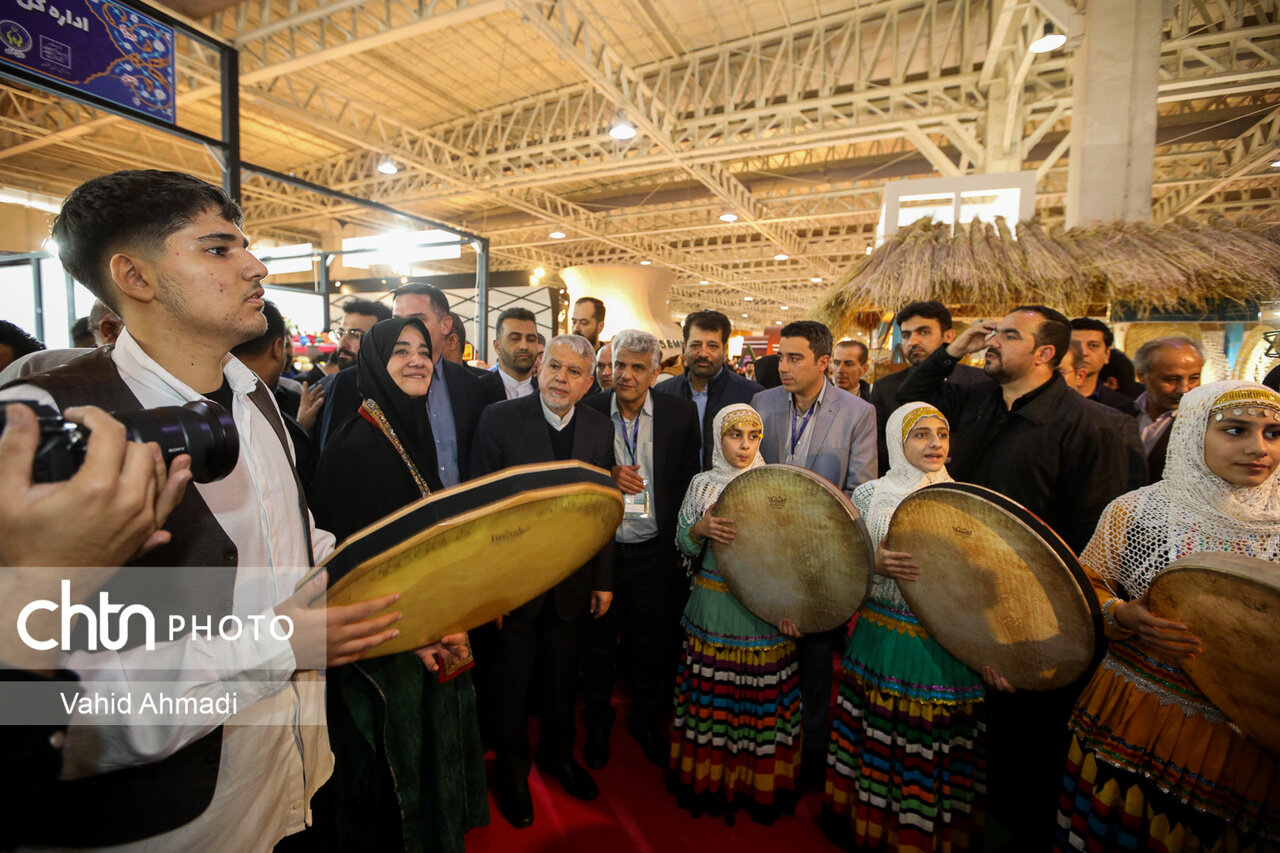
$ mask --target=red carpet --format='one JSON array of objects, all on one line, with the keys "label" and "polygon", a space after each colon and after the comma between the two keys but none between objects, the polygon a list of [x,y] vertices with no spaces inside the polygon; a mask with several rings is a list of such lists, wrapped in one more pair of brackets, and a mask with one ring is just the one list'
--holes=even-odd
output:
[{"label": "red carpet", "polygon": [[555,853],[579,851],[602,851],[608,853],[775,853],[779,851],[837,851],[819,831],[816,820],[821,808],[821,794],[806,794],[793,816],[782,816],[770,828],[752,822],[745,812],[740,812],[731,828],[722,817],[694,817],[676,805],[675,798],[666,791],[663,772],[645,759],[638,746],[621,722],[614,727],[611,744],[612,758],[606,769],[591,772],[602,793],[592,802],[582,802],[568,796],[557,781],[545,779],[534,768],[529,778],[535,813],[533,826],[519,831],[505,821],[490,796],[490,825],[467,833],[467,853]]}]

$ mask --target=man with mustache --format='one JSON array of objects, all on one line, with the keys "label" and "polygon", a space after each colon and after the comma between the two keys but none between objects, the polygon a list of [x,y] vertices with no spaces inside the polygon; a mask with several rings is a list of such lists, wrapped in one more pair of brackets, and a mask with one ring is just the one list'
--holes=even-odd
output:
[{"label": "man with mustache", "polygon": [[[1069,387],[1057,369],[1072,343],[1070,321],[1058,311],[1041,305],[1025,305],[996,321],[979,320],[953,341],[908,370],[898,398],[930,402],[946,415],[952,429],[950,473],[956,480],[988,487],[1022,504],[1055,530],[1075,553],[1079,553],[1090,538],[1104,507],[1129,488],[1129,468],[1120,432],[1096,414],[1095,405]],[[1010,834],[1017,846],[996,849],[1047,850],[1066,747],[1066,721],[1079,687],[1051,691],[988,694],[988,842]],[[985,349],[984,380],[971,386],[945,382],[961,357]]]},{"label": "man with mustache", "polygon": [[[950,311],[940,302],[931,300],[911,303],[897,312],[895,319],[901,335],[900,352],[908,366],[919,364],[940,347],[952,342],[955,338]],[[878,377],[871,388],[869,400],[876,410],[879,476],[885,475],[888,470],[888,450],[885,438],[887,420],[898,406],[911,400],[904,398],[899,402],[898,391],[906,377],[906,370]],[[957,365],[946,381],[954,383],[970,384],[983,380],[982,370],[964,365]]]},{"label": "man with mustache", "polygon": [[372,300],[352,299],[343,305],[343,319],[341,327],[334,332],[338,345],[338,365],[341,370],[355,365],[358,357],[361,339],[375,323],[391,317],[390,309],[386,305]]},{"label": "man with mustache", "polygon": [[702,310],[687,315],[683,328],[685,375],[654,386],[656,392],[676,395],[693,401],[697,407],[702,433],[702,469],[710,469],[712,456],[712,422],[721,409],[734,403],[749,404],[756,393],[764,389],[761,385],[725,368],[731,324],[727,316],[715,310]]},{"label": "man with mustache", "polygon": [[[626,510],[615,538],[615,603],[606,616],[589,624],[583,660],[586,735],[584,758],[589,768],[603,768],[610,759],[610,731],[617,715],[611,706],[616,658],[624,653],[631,698],[628,728],[649,760],[665,769],[669,744],[666,714],[670,708],[681,633],[678,626],[690,590],[676,548],[677,513],[690,480],[699,471],[701,440],[695,405],[676,396],[650,394],[663,356],[658,338],[647,332],[627,328],[612,338],[613,365],[611,389],[585,399],[583,403],[609,417],[614,429],[614,478],[625,497]],[[601,356],[611,348],[608,343],[599,351]]]},{"label": "man with mustache", "polygon": [[336,353],[338,371],[318,379],[318,392],[327,402],[312,427],[312,437],[318,453],[329,436],[359,405],[359,397],[355,389],[355,371],[342,375],[343,370],[353,369],[357,361],[362,337],[378,322],[391,318],[391,309],[383,303],[365,299],[351,299],[343,305],[343,319],[340,327],[331,333],[338,346]]},{"label": "man with mustache", "polygon": [[1171,425],[1183,395],[1200,385],[1204,359],[1201,347],[1189,338],[1182,336],[1168,336],[1151,340],[1141,346],[1135,356],[1136,374],[1146,389],[1129,407],[1120,409],[1137,417],[1139,430],[1146,453],[1149,483],[1162,479]]}]

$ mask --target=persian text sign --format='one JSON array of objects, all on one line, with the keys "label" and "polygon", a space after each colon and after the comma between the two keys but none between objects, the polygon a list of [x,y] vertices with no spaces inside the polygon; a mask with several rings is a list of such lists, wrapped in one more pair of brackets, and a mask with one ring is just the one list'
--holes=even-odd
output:
[{"label": "persian text sign", "polygon": [[107,0],[0,0],[0,61],[15,65],[117,104],[169,122],[175,122],[174,83],[174,30],[140,12]]}]

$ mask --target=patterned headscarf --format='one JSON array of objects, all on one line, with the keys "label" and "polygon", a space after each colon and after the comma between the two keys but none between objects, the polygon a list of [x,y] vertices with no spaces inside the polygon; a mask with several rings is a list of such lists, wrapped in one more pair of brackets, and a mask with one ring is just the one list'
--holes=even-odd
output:
[{"label": "patterned headscarf", "polygon": [[723,408],[713,419],[713,461],[711,470],[696,475],[691,481],[680,510],[680,519],[689,524],[695,523],[716,500],[727,484],[744,471],[763,466],[765,462],[758,449],[754,460],[745,468],[737,468],[729,463],[722,450],[722,437],[734,427],[754,427],[762,429],[762,418],[750,405],[735,404]]},{"label": "patterned headscarf", "polygon": [[864,493],[856,499],[860,503],[866,492],[872,492],[866,522],[876,544],[887,534],[890,520],[899,503],[908,495],[926,485],[953,481],[945,467],[934,473],[928,473],[912,465],[906,458],[904,445],[914,426],[924,418],[938,418],[946,425],[947,419],[934,406],[921,402],[910,402],[896,409],[888,420],[886,430],[890,467],[884,477],[864,484],[857,489]]}]

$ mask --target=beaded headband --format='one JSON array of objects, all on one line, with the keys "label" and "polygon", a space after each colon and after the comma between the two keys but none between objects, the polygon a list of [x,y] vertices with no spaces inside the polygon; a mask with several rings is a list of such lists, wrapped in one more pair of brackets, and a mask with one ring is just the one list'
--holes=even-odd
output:
[{"label": "beaded headband", "polygon": [[938,410],[931,406],[923,406],[912,410],[907,414],[903,421],[902,432],[902,442],[906,441],[911,431],[919,420],[930,417],[939,419],[949,427],[949,423],[943,414]]},{"label": "beaded headband", "polygon": [[1266,388],[1240,388],[1224,393],[1214,403],[1209,415],[1213,420],[1221,421],[1228,412],[1237,417],[1245,415],[1256,416],[1269,416],[1280,422],[1280,395]]},{"label": "beaded headband", "polygon": [[745,409],[732,412],[726,415],[721,427],[721,438],[734,428],[744,424],[749,424],[757,428],[762,429],[762,421],[754,411]]}]

